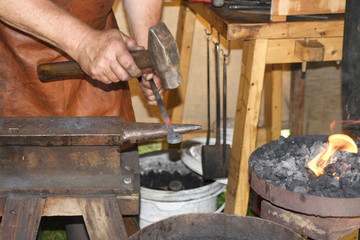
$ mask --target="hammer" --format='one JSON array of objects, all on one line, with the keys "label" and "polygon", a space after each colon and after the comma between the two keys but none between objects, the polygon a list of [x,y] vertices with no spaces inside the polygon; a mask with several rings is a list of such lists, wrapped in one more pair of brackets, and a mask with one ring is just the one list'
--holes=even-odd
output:
[{"label": "hammer", "polygon": [[[182,79],[179,66],[180,58],[176,42],[169,30],[163,22],[160,22],[149,29],[148,42],[148,50],[139,50],[130,52],[135,62],[140,69],[151,68],[157,71],[161,80],[163,88],[167,90],[175,89],[182,84]],[[42,82],[47,82],[71,77],[84,74],[83,70],[80,67],[75,61],[67,61],[65,62],[47,63],[41,64],[37,67],[37,71],[39,78]]]},{"label": "hammer", "polygon": [[[182,78],[179,65],[180,57],[176,42],[169,30],[163,22],[160,22],[149,29],[148,42],[148,50],[139,50],[130,52],[135,62],[140,69],[152,68],[156,71],[160,78],[162,85],[165,90],[177,89],[182,83]],[[72,77],[85,74],[80,67],[75,61],[64,61],[66,62],[61,62],[40,64],[37,68],[37,72],[40,80],[43,82],[47,82]],[[158,103],[161,109],[162,115],[168,129],[168,142],[174,144],[182,141],[182,136],[174,132],[171,123],[160,96],[152,80],[150,82]]]}]

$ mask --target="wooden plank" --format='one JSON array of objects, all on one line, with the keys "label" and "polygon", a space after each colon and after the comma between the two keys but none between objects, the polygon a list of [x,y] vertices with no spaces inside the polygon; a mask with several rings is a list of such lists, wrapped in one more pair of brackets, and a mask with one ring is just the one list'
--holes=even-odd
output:
[{"label": "wooden plank", "polygon": [[[227,22],[217,13],[212,9],[210,8],[208,4],[198,3],[186,3],[186,6],[193,11],[198,15],[199,15],[215,29],[220,34],[224,36],[227,36],[227,28],[228,22]],[[228,39],[231,40],[233,39]]]},{"label": "wooden plank", "polygon": [[112,240],[127,239],[127,233],[125,228],[123,219],[117,202],[115,197],[111,197],[105,198],[79,198],[78,201],[85,223],[90,239],[103,239]]},{"label": "wooden plank", "polygon": [[123,217],[124,223],[126,230],[126,231],[129,237],[130,236],[132,235],[141,229],[140,228],[138,221],[136,217],[132,217],[126,216],[128,217]]},{"label": "wooden plank", "polygon": [[316,20],[318,21],[305,21],[289,22],[267,23],[250,24],[238,23],[228,23],[224,37],[225,36],[230,40],[238,40],[261,39],[275,39],[298,38],[302,38],[306,37],[310,38],[331,37],[343,37],[344,20],[332,20],[322,21]]},{"label": "wooden plank", "polygon": [[34,239],[35,240],[37,235],[40,221],[45,202],[45,198],[35,198],[24,196],[9,196],[6,200],[4,215],[1,222],[0,233],[0,239],[24,240],[25,239],[30,240]]},{"label": "wooden plank", "polygon": [[257,133],[256,144],[256,148],[259,147],[260,147],[268,142],[269,137],[268,136],[268,130],[266,128],[262,127],[258,127]]},{"label": "wooden plank", "polygon": [[299,64],[297,64],[292,66],[292,71],[290,95],[290,111],[289,122],[292,136],[298,136],[303,135],[304,110],[305,85],[305,79],[302,78],[302,74],[301,69]]},{"label": "wooden plank", "polygon": [[[44,206],[43,216],[76,216],[81,215],[81,211],[78,204],[77,200],[77,196],[48,196],[46,200],[45,207]],[[139,195],[132,195],[130,196],[117,196],[116,199],[120,208],[121,213],[124,215],[139,215]],[[0,217],[2,214],[1,207],[2,207],[0,200]]]},{"label": "wooden plank", "polygon": [[62,196],[58,197],[47,197],[44,208],[43,215],[44,216],[78,216],[82,215],[82,213],[79,207],[79,205],[76,197],[71,197]]},{"label": "wooden plank", "polygon": [[249,156],[255,148],[260,108],[260,103],[263,87],[265,67],[265,63],[268,40],[264,39],[245,41],[243,55],[241,76],[236,111],[233,142],[229,170],[228,183],[225,208],[225,212],[245,216],[247,212],[250,189],[248,175],[248,164]]},{"label": "wooden plank", "polygon": [[[295,38],[293,39],[283,39],[269,40],[268,48],[268,52],[267,56],[266,63],[270,64],[287,63],[296,63],[302,62],[302,59],[298,58],[295,53],[295,45],[297,40],[302,40],[304,39]],[[315,40],[322,44],[325,48],[323,61],[340,61],[342,58],[342,49],[343,43],[342,37],[328,37],[324,38],[309,38],[309,40]]]},{"label": "wooden plank", "polygon": [[264,102],[265,106],[264,111],[264,125],[267,130],[267,142],[278,139],[280,135],[282,127],[282,116],[281,118],[282,108],[282,64],[278,64],[276,65],[272,65],[268,66],[269,70],[269,76],[267,79],[265,76],[264,91],[264,96],[265,100]]},{"label": "wooden plank", "polygon": [[176,39],[178,46],[181,58],[180,63],[180,70],[182,74],[183,82],[182,86],[181,86],[175,90],[170,91],[165,98],[165,102],[169,110],[169,115],[171,116],[172,122],[177,123],[182,123],[183,113],[184,109],[185,97],[187,86],[191,54],[192,46],[195,24],[196,17],[194,12],[188,8],[182,3],[179,9],[179,14],[177,30]]},{"label": "wooden plank", "polygon": [[271,22],[268,15],[260,14],[251,14],[243,13],[240,11],[226,11],[225,8],[211,8],[208,4],[198,3],[186,3],[187,6],[199,15],[223,36],[228,40],[270,39],[316,37],[330,37],[343,36],[344,19],[340,16],[331,16],[327,19],[307,18],[303,18],[291,19],[291,21],[283,22]]},{"label": "wooden plank", "polygon": [[279,20],[278,18],[282,16],[295,15],[305,15],[326,14],[330,14],[345,13],[345,0],[310,0],[312,1],[306,0],[272,0],[271,9],[271,15],[273,21]]}]

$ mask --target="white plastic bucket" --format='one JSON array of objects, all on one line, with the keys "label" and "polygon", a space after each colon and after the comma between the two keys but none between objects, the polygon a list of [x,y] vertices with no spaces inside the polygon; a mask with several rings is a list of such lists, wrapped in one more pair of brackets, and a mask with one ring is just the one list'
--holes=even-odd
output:
[{"label": "white plastic bucket", "polygon": [[[217,198],[225,189],[226,185],[218,182],[212,182],[212,183],[196,188],[177,191],[157,190],[148,188],[141,186],[140,192],[141,194],[140,217],[140,228],[144,228],[146,226],[171,216],[188,213],[208,213],[221,212],[224,206],[217,208]],[[159,151],[146,154],[140,156],[140,166],[141,174],[145,174],[146,172],[151,170],[160,172],[165,171],[172,173],[176,171],[182,174],[185,174],[191,171],[182,162],[178,151]]]}]

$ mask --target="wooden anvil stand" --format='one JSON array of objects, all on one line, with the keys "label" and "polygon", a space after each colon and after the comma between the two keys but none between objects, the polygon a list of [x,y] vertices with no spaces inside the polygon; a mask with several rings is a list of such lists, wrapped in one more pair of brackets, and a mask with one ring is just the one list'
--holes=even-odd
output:
[{"label": "wooden anvil stand", "polygon": [[[0,212],[3,217],[0,230],[0,239],[36,239],[41,216],[83,216],[90,239],[128,239],[123,222],[122,215],[138,215],[138,207],[139,189],[134,188],[140,184],[133,184],[139,180],[138,162],[136,152],[120,154],[119,146],[96,146],[91,145],[83,146],[65,146],[57,145],[56,141],[62,128],[66,129],[82,127],[83,123],[70,120],[66,122],[53,121],[43,118],[39,122],[39,118],[25,119],[20,118],[8,123],[8,127],[2,125],[2,136],[8,134],[7,138],[2,137],[0,151]],[[20,144],[8,144],[6,139],[17,139]],[[37,133],[47,131],[54,133],[47,136],[42,136]],[[21,142],[18,138],[28,135],[28,139]],[[76,142],[80,137],[73,136],[72,141]],[[51,129],[43,124],[52,124]]]},{"label": "wooden anvil stand", "polygon": [[[139,196],[140,180],[138,155],[137,151],[124,151],[120,153],[120,146],[157,139],[167,135],[165,124],[137,123],[124,122],[118,117],[36,118],[0,118],[0,214],[2,218],[0,230],[0,239],[36,239],[40,221],[42,216],[83,216],[90,239],[127,239],[127,235],[123,220],[123,215],[135,216],[139,214]],[[184,125],[174,130],[182,133]]]}]

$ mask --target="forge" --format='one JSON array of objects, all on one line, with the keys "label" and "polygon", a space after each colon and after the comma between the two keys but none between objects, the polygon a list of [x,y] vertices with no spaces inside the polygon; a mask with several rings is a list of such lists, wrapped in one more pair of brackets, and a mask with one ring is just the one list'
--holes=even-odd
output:
[{"label": "forge", "polygon": [[[307,163],[318,155],[325,148],[328,136],[316,136],[312,135],[287,138],[282,138],[268,143],[254,151],[249,159],[250,169],[250,182],[254,195],[258,196],[260,207],[260,214],[262,218],[268,219],[284,225],[297,232],[315,239],[336,239],[351,232],[360,227],[360,155],[347,152],[336,152],[332,158],[332,163],[328,164],[323,175],[317,176],[308,168]],[[358,148],[360,142],[356,142]]]}]

